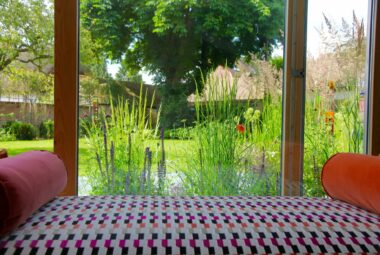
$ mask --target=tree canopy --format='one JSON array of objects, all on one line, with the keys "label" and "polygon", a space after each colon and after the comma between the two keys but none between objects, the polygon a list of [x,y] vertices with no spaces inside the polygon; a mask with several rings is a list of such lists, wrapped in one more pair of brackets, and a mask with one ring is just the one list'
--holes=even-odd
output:
[{"label": "tree canopy", "polygon": [[19,0],[2,0],[0,3],[0,73],[13,62],[18,61],[24,63],[30,63],[37,67],[42,68],[47,60],[51,61],[53,57],[54,28],[53,25],[53,7],[51,1],[41,0],[31,0],[27,1]]},{"label": "tree canopy", "polygon": [[154,77],[156,84],[162,85],[162,94],[164,103],[172,98],[176,101],[182,96],[188,95],[195,90],[196,81],[200,81],[202,71],[206,72],[220,65],[226,65],[233,66],[236,60],[253,52],[262,58],[270,56],[273,46],[281,40],[281,30],[283,25],[284,1],[272,0],[109,0],[84,0],[81,5],[82,21],[85,28],[90,31],[92,37],[102,48],[110,60],[123,62],[123,68],[127,68],[132,75],[143,69],[148,71]]}]

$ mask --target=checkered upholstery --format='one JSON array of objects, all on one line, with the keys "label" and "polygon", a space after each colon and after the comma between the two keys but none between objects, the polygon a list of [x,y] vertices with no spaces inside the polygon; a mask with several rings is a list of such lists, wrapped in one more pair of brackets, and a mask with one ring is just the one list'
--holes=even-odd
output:
[{"label": "checkered upholstery", "polygon": [[139,196],[102,196],[98,197],[63,197],[57,198],[36,212],[26,223],[10,234],[0,239],[0,254],[252,254],[283,253],[365,253],[375,254],[380,253],[380,215],[376,215],[342,202],[319,198],[263,197],[161,197]]}]

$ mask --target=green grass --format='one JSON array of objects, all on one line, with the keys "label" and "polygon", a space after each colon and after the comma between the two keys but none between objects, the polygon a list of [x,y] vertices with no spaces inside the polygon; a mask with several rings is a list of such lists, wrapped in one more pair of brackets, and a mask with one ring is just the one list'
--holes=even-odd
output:
[{"label": "green grass", "polygon": [[[22,141],[18,141],[2,142],[0,147],[3,148],[7,149],[9,156],[14,156],[21,153],[33,150],[42,150],[53,151],[53,140],[51,139],[49,140],[44,140]],[[86,144],[84,139],[80,139],[79,142],[79,170],[82,166],[87,164],[89,158],[91,157],[89,149],[87,145]],[[81,175],[82,175],[80,171],[79,173]]]},{"label": "green grass", "polygon": [[[184,169],[187,158],[191,156],[194,148],[195,143],[193,141],[189,140],[166,140],[164,141],[165,153],[166,159],[169,172],[175,170]],[[155,152],[156,151],[157,145],[158,140],[153,140],[148,142],[152,144],[152,148]]]},{"label": "green grass", "polygon": [[13,156],[27,151],[34,150],[42,150],[53,151],[53,140],[35,140],[33,141],[20,141],[2,142],[0,147],[3,148],[7,149],[9,156]]},{"label": "green grass", "polygon": [[[191,154],[189,151],[194,145],[193,141],[175,140],[166,140],[164,141],[168,172],[173,171],[181,169],[185,169],[186,160]],[[7,149],[9,156],[13,156],[21,153],[33,150],[42,150],[53,151],[53,140],[35,140],[31,141],[21,141],[1,142],[0,147]],[[86,139],[79,139],[79,176],[86,176],[85,169],[88,169],[87,165],[92,161],[93,156],[85,140]],[[157,152],[157,146],[158,140],[151,140],[149,143],[153,152]],[[152,162],[154,163],[153,168],[154,170],[156,167],[156,162]]]},{"label": "green grass", "polygon": [[[168,172],[173,172],[178,170],[182,170],[186,169],[186,165],[188,157],[192,155],[191,151],[194,147],[194,142],[189,140],[165,140],[164,143],[167,168]],[[88,172],[91,168],[87,167],[89,163],[95,164],[95,154],[90,151],[89,147],[86,143],[86,141],[81,139],[79,147],[79,175],[84,176],[88,175],[87,170]],[[149,140],[148,145],[153,153],[153,154],[161,152],[161,147],[157,147],[158,142],[160,144],[162,143],[158,140]],[[153,155],[152,164],[152,169],[157,171],[157,166],[158,162]],[[94,169],[97,169],[97,165],[94,165]]]}]

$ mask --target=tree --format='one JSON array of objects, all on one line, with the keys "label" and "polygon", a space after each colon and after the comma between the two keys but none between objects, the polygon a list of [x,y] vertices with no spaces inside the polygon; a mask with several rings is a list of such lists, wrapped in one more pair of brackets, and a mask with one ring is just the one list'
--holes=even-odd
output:
[{"label": "tree", "polygon": [[20,0],[0,0],[0,72],[4,70],[8,66],[15,61],[32,64],[40,69],[48,62],[52,62],[53,54],[54,36],[53,17],[54,13],[51,1],[43,0],[30,0],[26,1]]},{"label": "tree", "polygon": [[105,98],[104,88],[104,84],[101,84],[98,79],[94,78],[90,76],[81,76],[80,79],[80,98],[83,103],[89,106],[91,106],[94,101],[99,101],[99,99],[103,102]]},{"label": "tree", "polygon": [[[84,26],[92,33],[93,38],[103,46],[103,50],[110,59],[122,62],[134,73],[144,68],[153,75],[157,84],[161,85],[161,93],[164,101],[163,112],[163,118],[168,110],[164,105],[169,106],[176,102],[187,102],[178,98],[191,94],[195,89],[195,84],[201,80],[201,71],[205,72],[220,65],[226,65],[233,66],[236,60],[253,52],[263,58],[270,56],[272,46],[281,39],[281,30],[283,22],[283,1],[273,0],[139,0],[84,0],[81,9]],[[177,120],[184,117],[176,113]],[[176,105],[175,110],[181,109]]]},{"label": "tree", "polygon": [[53,98],[53,77],[47,74],[26,68],[18,67],[12,67],[8,69],[7,75],[9,82],[13,85],[8,88],[10,94],[22,96],[24,102],[28,103],[33,104],[37,102],[52,102]]},{"label": "tree", "polygon": [[80,28],[80,42],[79,46],[80,46],[79,50],[80,56],[80,73],[100,79],[106,79],[110,77],[106,69],[106,63],[107,59],[105,55],[101,50],[101,45],[95,42],[91,37],[91,33],[81,25]]},{"label": "tree", "polygon": [[131,73],[131,71],[123,62],[116,74],[116,80],[123,81],[125,81],[137,83],[141,83],[143,82],[142,75],[137,72],[133,73]]}]

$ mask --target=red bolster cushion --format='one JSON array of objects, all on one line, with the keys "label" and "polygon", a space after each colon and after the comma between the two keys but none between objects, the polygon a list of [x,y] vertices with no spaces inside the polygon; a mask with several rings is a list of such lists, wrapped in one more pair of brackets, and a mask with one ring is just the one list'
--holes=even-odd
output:
[{"label": "red bolster cushion", "polygon": [[326,193],[332,198],[343,201],[362,208],[375,213],[380,214],[380,157],[348,153],[338,153],[330,158],[325,164],[322,170],[322,176],[321,174],[322,184]]},{"label": "red bolster cushion", "polygon": [[65,188],[67,181],[67,172],[62,160],[58,158],[55,154],[45,151],[31,151],[12,157],[5,158],[0,160],[0,235],[3,235],[12,230],[21,224],[38,209],[43,205],[48,202],[60,193]]}]

